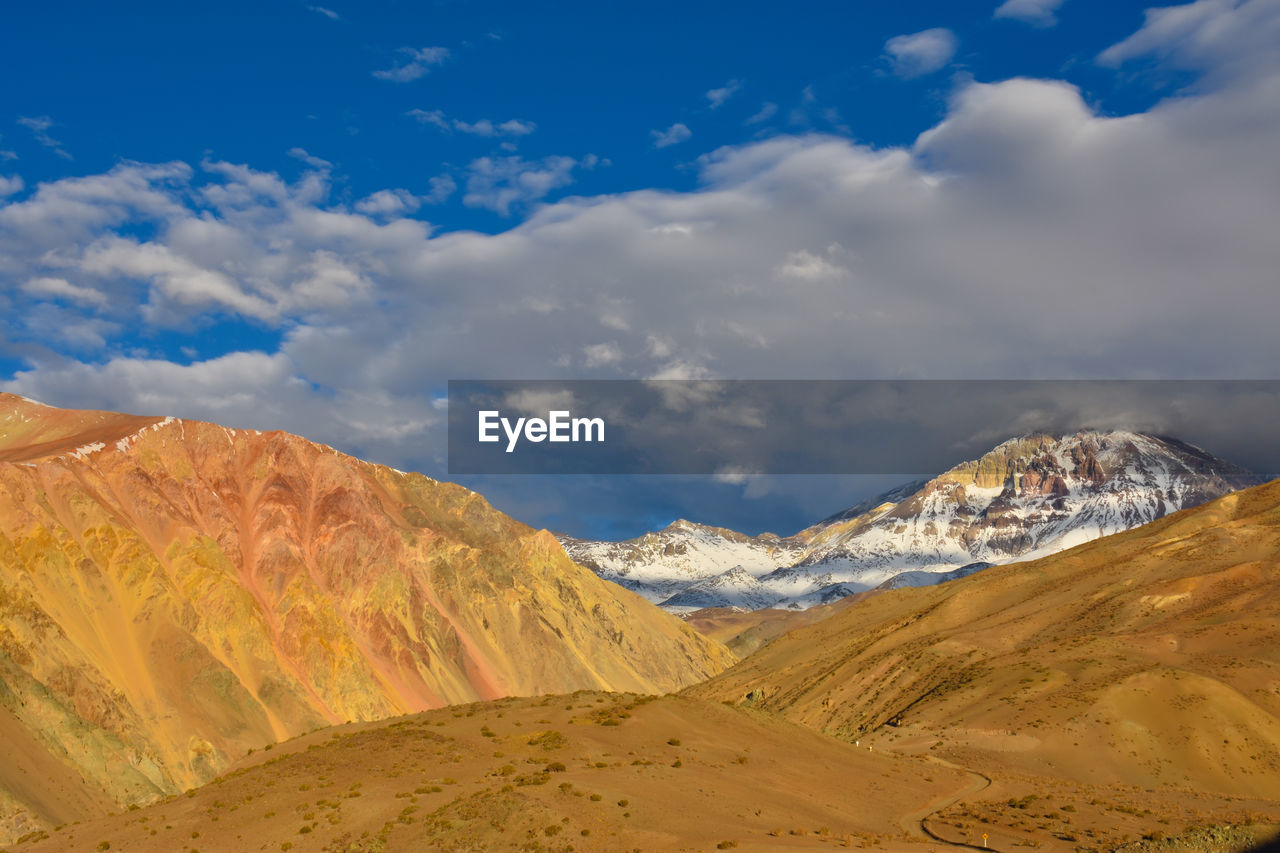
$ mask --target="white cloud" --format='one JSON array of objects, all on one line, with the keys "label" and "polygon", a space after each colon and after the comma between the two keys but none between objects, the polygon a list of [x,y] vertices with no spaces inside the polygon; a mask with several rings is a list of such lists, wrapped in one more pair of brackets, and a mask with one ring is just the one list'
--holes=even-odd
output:
[{"label": "white cloud", "polygon": [[68,160],[73,159],[60,142],[52,138],[48,131],[55,124],[49,116],[40,116],[38,117],[20,117],[16,120],[18,124],[29,129],[38,143],[50,149],[59,156]]},{"label": "white cloud", "polygon": [[588,345],[583,348],[585,368],[590,369],[605,366],[613,365],[621,361],[623,357],[622,351],[616,343],[609,342]]},{"label": "white cloud", "polygon": [[466,192],[463,197],[464,205],[489,209],[505,216],[509,215],[513,206],[533,203],[540,200],[553,190],[572,183],[572,171],[579,162],[572,158],[560,156],[550,156],[537,161],[528,161],[516,156],[495,158],[483,157],[472,161],[467,170]]},{"label": "white cloud", "polygon": [[29,294],[41,297],[45,296],[60,297],[82,304],[101,307],[106,304],[106,297],[102,292],[86,287],[74,285],[65,279],[45,276],[31,279],[22,285],[22,290]]},{"label": "white cloud", "polygon": [[[123,164],[103,174],[48,181],[0,206],[0,276],[11,283],[0,333],[18,344],[32,341],[24,316],[46,328],[45,348],[7,388],[53,403],[167,413],[294,430],[405,467],[433,464],[443,436],[434,402],[448,377],[931,378],[1280,376],[1280,339],[1277,335],[1280,196],[1271,177],[1280,140],[1280,67],[1268,38],[1280,10],[1245,2],[1164,34],[1126,41],[1112,56],[1203,67],[1199,86],[1127,117],[1100,115],[1070,84],[1019,78],[959,89],[941,121],[910,146],[875,149],[821,134],[785,136],[720,149],[698,159],[698,185],[687,192],[642,190],[538,204],[507,230],[438,232],[413,219],[368,214],[331,200],[326,170],[308,171],[295,181],[238,164]],[[273,353],[240,353],[187,366],[118,354],[160,330],[212,315],[246,318],[281,337]],[[571,183],[577,160],[500,157],[479,159],[461,174],[469,204],[509,213]],[[78,364],[71,346],[93,346],[95,336],[106,344],[99,364]],[[194,334],[188,343],[204,354],[225,351],[225,341]],[[56,323],[76,327],[77,345],[53,337]]]},{"label": "white cloud", "polygon": [[399,52],[408,56],[405,61],[388,69],[373,72],[373,77],[394,82],[409,82],[425,76],[432,66],[440,65],[452,55],[448,48],[440,47],[408,48],[399,48]]},{"label": "white cloud", "polygon": [[721,106],[741,88],[741,82],[735,79],[727,82],[724,86],[707,91],[705,95],[708,100],[711,109],[717,109]]},{"label": "white cloud", "polygon": [[0,175],[0,199],[20,192],[25,186],[21,177],[16,175],[11,177]]},{"label": "white cloud", "polygon": [[956,37],[951,31],[943,28],[933,28],[920,32],[892,37],[885,42],[885,52],[896,75],[908,79],[919,77],[935,72],[946,66],[955,54],[958,44]]},{"label": "white cloud", "polygon": [[821,255],[804,249],[788,252],[782,263],[775,267],[775,275],[779,280],[798,282],[810,282],[841,278],[850,274],[846,268]]},{"label": "white cloud", "polygon": [[313,5],[309,5],[305,8],[332,20],[339,20],[340,16],[338,13],[330,9],[324,7]]},{"label": "white cloud", "polygon": [[421,205],[421,200],[407,190],[401,189],[393,190],[380,190],[356,202],[354,206],[355,210],[365,215],[391,217],[403,216],[418,210]]},{"label": "white cloud", "polygon": [[457,183],[448,173],[433,177],[429,180],[430,192],[423,199],[427,204],[440,204],[447,200],[457,189]]},{"label": "white cloud", "polygon": [[692,131],[683,123],[675,123],[665,130],[653,130],[649,132],[654,140],[653,144],[655,148],[663,148],[683,142],[692,137]]},{"label": "white cloud", "polygon": [[993,18],[1007,18],[1017,20],[1038,27],[1050,27],[1056,25],[1058,21],[1056,14],[1057,9],[1063,4],[1064,0],[1005,0],[993,13]]},{"label": "white cloud", "polygon": [[757,113],[754,114],[746,120],[745,124],[755,124],[762,123],[773,117],[778,111],[778,104],[771,102],[765,102]]},{"label": "white cloud", "polygon": [[1168,67],[1206,71],[1209,84],[1221,85],[1228,78],[1259,78],[1274,74],[1280,66],[1280,4],[1275,0],[1200,0],[1186,5],[1146,10],[1144,25],[1138,32],[1102,52],[1097,59],[1101,64],[1115,66],[1140,58],[1153,59]]},{"label": "white cloud", "polygon": [[327,170],[331,169],[333,164],[328,161],[310,154],[304,149],[300,147],[295,147],[290,149],[287,153],[290,157],[300,160],[315,169],[322,170]]},{"label": "white cloud", "polygon": [[447,132],[457,132],[484,137],[493,137],[500,136],[519,137],[533,133],[536,129],[536,123],[515,119],[499,122],[483,118],[473,122],[447,118],[442,111],[414,109],[405,113],[421,123],[433,126]]}]

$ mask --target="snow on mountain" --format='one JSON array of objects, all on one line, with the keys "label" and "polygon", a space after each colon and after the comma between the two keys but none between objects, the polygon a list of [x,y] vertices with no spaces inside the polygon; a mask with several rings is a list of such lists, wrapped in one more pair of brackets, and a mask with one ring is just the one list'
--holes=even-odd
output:
[{"label": "snow on mountain", "polygon": [[662,603],[662,607],[672,612],[690,611],[710,607],[733,607],[752,610],[766,608],[777,602],[778,597],[772,593],[743,568],[739,566],[690,585]]},{"label": "snow on mountain", "polygon": [[994,564],[978,561],[946,572],[908,571],[897,574],[875,588],[881,590],[888,590],[906,587],[917,587],[935,585],[965,577],[992,566]]},{"label": "snow on mountain", "polygon": [[1126,431],[1085,431],[1063,435],[1035,434],[1008,440],[976,460],[961,464],[931,480],[911,483],[850,508],[785,539],[767,533],[756,537],[685,521],[632,540],[614,543],[559,537],[573,560],[669,609],[684,610],[694,606],[782,607],[802,609],[871,588],[926,585],[966,574],[977,564],[995,564],[1040,557],[1136,526],[1262,481],[1259,477],[1176,439]]},{"label": "snow on mountain", "polygon": [[726,529],[677,520],[662,530],[622,542],[607,542],[558,537],[574,561],[593,570],[600,576],[630,589],[656,604],[662,604],[682,591],[701,581],[716,577],[739,567],[752,579],[799,560],[805,553],[800,545],[770,534],[751,537]]}]

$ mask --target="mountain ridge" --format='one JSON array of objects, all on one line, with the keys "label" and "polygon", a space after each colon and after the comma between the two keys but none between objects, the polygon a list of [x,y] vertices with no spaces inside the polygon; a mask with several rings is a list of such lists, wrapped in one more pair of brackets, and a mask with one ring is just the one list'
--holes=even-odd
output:
[{"label": "mountain ridge", "polygon": [[[332,723],[374,719],[479,699],[591,689],[669,692],[731,665],[734,655],[666,614],[572,563],[549,532],[534,530],[496,511],[478,494],[454,485],[368,463],[287,433],[237,430],[197,421],[62,410],[3,394],[0,404],[0,535],[0,704],[44,745],[50,762],[70,767],[121,806],[180,791],[208,779],[247,751]],[[49,810],[32,803],[9,812],[7,824],[57,819]],[[0,789],[18,785],[0,773]]]},{"label": "mountain ridge", "polygon": [[[596,542],[560,535],[559,540],[575,561],[677,613],[688,609],[684,602],[693,598],[712,607],[738,606],[739,600],[764,601],[759,586],[770,591],[775,600],[764,606],[800,608],[825,600],[820,591],[842,588],[854,592],[877,587],[902,574],[899,583],[933,581],[924,574],[953,572],[976,563],[997,564],[1057,552],[1078,543],[1137,526],[1181,508],[1197,505],[1238,488],[1259,484],[1262,478],[1180,440],[1135,432],[1081,430],[1070,434],[1032,433],[1008,439],[980,457],[959,464],[933,478],[910,482],[864,501],[787,537],[723,535],[720,528],[685,521],[623,543]],[[684,591],[738,568],[751,576],[735,589],[723,580],[721,597],[681,596]]]}]

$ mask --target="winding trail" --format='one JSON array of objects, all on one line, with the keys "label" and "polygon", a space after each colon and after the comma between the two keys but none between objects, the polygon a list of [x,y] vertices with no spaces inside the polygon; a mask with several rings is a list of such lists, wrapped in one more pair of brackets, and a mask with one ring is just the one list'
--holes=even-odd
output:
[{"label": "winding trail", "polygon": [[965,773],[970,779],[969,784],[961,791],[934,799],[920,809],[902,816],[899,820],[899,825],[909,834],[928,838],[933,841],[954,848],[993,851],[997,848],[944,839],[932,831],[927,825],[928,818],[956,803],[984,790],[992,784],[992,780],[982,773],[933,756],[923,756],[929,761],[942,766]]}]

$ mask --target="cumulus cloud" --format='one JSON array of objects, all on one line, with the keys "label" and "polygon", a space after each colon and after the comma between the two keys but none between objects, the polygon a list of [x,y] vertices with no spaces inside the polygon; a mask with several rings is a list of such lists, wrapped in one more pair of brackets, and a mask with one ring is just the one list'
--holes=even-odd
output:
[{"label": "cumulus cloud", "polygon": [[958,41],[952,32],[944,28],[932,28],[917,33],[894,36],[885,42],[884,48],[894,73],[902,78],[910,79],[936,72],[948,64],[956,52]]},{"label": "cumulus cloud", "polygon": [[1038,27],[1050,27],[1056,25],[1058,21],[1056,14],[1057,9],[1063,4],[1064,0],[1006,0],[993,12],[993,17],[1013,19]]},{"label": "cumulus cloud", "polygon": [[73,159],[60,142],[51,137],[48,131],[53,127],[54,123],[50,117],[45,116],[37,117],[18,117],[17,123],[31,131],[32,135],[38,143],[50,149],[60,157],[69,160]]},{"label": "cumulus cloud", "polygon": [[717,109],[721,106],[741,88],[741,81],[735,79],[729,81],[723,86],[709,90],[705,94],[711,109]]},{"label": "cumulus cloud", "polygon": [[665,130],[651,130],[650,134],[653,139],[654,148],[663,148],[683,142],[692,137],[692,131],[683,123],[675,123]]},{"label": "cumulus cloud", "polygon": [[[1201,64],[1201,86],[1131,116],[1101,116],[1074,87],[1060,81],[1020,79],[966,86],[955,93],[942,120],[909,145],[876,149],[822,134],[785,135],[717,150],[698,159],[698,184],[688,191],[637,191],[545,202],[552,191],[567,186],[588,158],[480,157],[457,175],[467,204],[509,214],[528,206],[523,218],[498,233],[438,232],[411,218],[388,215],[396,190],[361,208],[331,200],[329,172],[315,167],[293,181],[242,164],[123,164],[105,173],[46,182],[0,205],[0,276],[10,283],[0,334],[15,343],[33,342],[23,316],[69,324],[100,319],[132,332],[84,326],[107,344],[92,365],[48,337],[8,388],[48,402],[212,418],[247,426],[289,428],[402,467],[433,465],[443,441],[435,402],[449,377],[929,378],[1280,376],[1274,223],[1280,219],[1273,153],[1280,148],[1280,67],[1266,38],[1280,11],[1256,1],[1218,7],[1195,26],[1158,26],[1111,53],[1113,60]],[[210,315],[273,333],[270,352],[232,352],[187,365],[122,353],[142,330],[185,328]]]},{"label": "cumulus cloud", "polygon": [[11,177],[0,175],[0,199],[20,192],[24,187],[24,183],[21,177],[16,175]]},{"label": "cumulus cloud", "polygon": [[448,119],[441,110],[428,111],[414,108],[406,113],[420,123],[433,126],[447,132],[457,132],[484,137],[506,136],[517,137],[528,135],[536,131],[536,126],[533,122],[514,119],[501,122],[496,122],[489,119],[480,119],[474,122],[468,122],[457,119]]},{"label": "cumulus cloud", "polygon": [[407,59],[389,69],[374,71],[373,76],[379,79],[395,82],[408,82],[419,79],[429,73],[431,67],[441,64],[448,59],[451,53],[446,47],[433,47],[413,48],[405,47],[398,50]]}]

